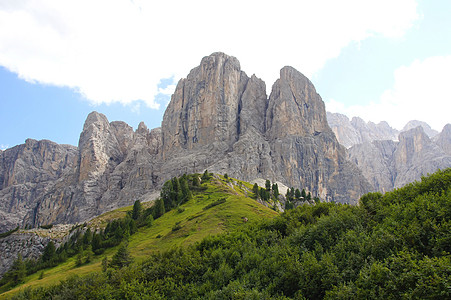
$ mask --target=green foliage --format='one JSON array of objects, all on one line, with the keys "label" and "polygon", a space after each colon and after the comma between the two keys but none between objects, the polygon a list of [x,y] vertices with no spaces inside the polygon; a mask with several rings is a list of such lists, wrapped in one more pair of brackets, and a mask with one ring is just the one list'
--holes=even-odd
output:
[{"label": "green foliage", "polygon": [[129,265],[133,262],[133,258],[132,258],[128,249],[128,244],[123,242],[115,254],[113,256],[109,265],[110,266],[114,268],[119,269],[125,267]]},{"label": "green foliage", "polygon": [[49,224],[47,225],[41,225],[40,228],[45,229],[49,229],[53,228],[53,224]]},{"label": "green foliage", "polygon": [[9,270],[4,275],[1,281],[0,282],[1,285],[4,285],[9,284],[9,286],[15,286],[21,283],[23,283],[26,275],[26,266],[24,262],[21,254],[19,254],[17,258],[13,263],[13,264]]},{"label": "green foliage", "polygon": [[254,183],[252,190],[256,197],[259,197],[259,185],[258,187],[257,183]]},{"label": "green foliage", "polygon": [[[314,205],[303,205],[289,210],[275,218],[255,223],[248,223],[224,234],[208,236],[193,246],[168,250],[154,253],[144,261],[128,267],[124,265],[113,265],[117,269],[89,276],[67,279],[57,286],[32,290],[22,290],[15,299],[89,299],[93,298],[108,299],[230,299],[445,299],[451,299],[450,281],[451,275],[451,182],[449,169],[433,174],[419,182],[383,195],[376,193],[363,195],[358,206],[318,202]],[[123,253],[128,249],[122,245],[114,256],[131,258]],[[183,227],[169,234],[178,234],[184,231]],[[163,242],[166,236],[162,236],[159,242]]]},{"label": "green foliage", "polygon": [[132,218],[135,220],[137,220],[142,216],[143,210],[142,206],[139,200],[136,200],[134,203],[132,213]]},{"label": "green foliage", "polygon": [[222,204],[226,202],[226,199],[224,198],[222,198],[218,200],[209,204],[203,208],[203,210],[207,210],[218,205]]},{"label": "green foliage", "polygon": [[278,199],[279,193],[279,191],[277,183],[275,183],[271,186],[273,187],[271,188],[275,199]]},{"label": "green foliage", "polygon": [[10,230],[6,232],[0,233],[0,238],[2,238],[6,237],[19,230],[19,226],[18,226],[14,229]]},{"label": "green foliage", "polygon": [[265,182],[265,187],[267,192],[269,192],[271,189],[271,184],[270,180],[267,179]]},{"label": "green foliage", "polygon": [[156,219],[160,217],[166,212],[164,203],[162,199],[160,198],[155,201],[153,213],[153,218]]},{"label": "green foliage", "polygon": [[296,189],[295,192],[295,200],[300,201],[301,199],[301,193],[299,189]]}]

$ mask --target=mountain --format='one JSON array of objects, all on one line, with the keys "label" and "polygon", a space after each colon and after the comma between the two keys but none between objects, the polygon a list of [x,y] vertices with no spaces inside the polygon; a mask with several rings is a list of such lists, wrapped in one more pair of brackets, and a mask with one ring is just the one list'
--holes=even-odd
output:
[{"label": "mountain", "polygon": [[142,122],[135,131],[124,122],[109,122],[105,116],[96,112],[89,114],[81,132],[78,147],[60,145],[50,142],[28,140],[25,144],[3,151],[0,155],[0,230],[4,231],[18,226],[81,222],[118,207],[129,205],[138,199],[143,202],[155,199],[161,186],[167,179],[186,173],[201,172],[206,169],[221,174],[227,173],[231,176],[248,181],[259,178],[267,179],[305,190],[327,201],[356,203],[359,196],[368,191],[370,186],[358,168],[348,160],[345,148],[339,144],[333,132],[328,125],[324,103],[311,82],[298,71],[290,67],[284,67],[280,72],[280,77],[273,85],[271,94],[267,97],[265,83],[255,76],[248,77],[241,69],[238,59],[222,53],[214,53],[203,58],[199,66],[191,70],[187,77],[180,80],[165,112],[161,128],[150,130]]},{"label": "mountain", "polygon": [[426,134],[427,134],[429,138],[432,138],[438,134],[439,132],[431,128],[426,122],[415,120],[411,120],[405,125],[401,131],[402,132],[407,131],[416,127],[421,126]]},{"label": "mountain", "polygon": [[389,191],[395,188],[401,187],[408,183],[416,180],[420,180],[421,177],[434,172],[438,169],[443,169],[451,167],[451,155],[449,151],[451,143],[451,137],[450,132],[451,126],[449,123],[437,137],[437,139],[430,139],[421,126],[399,133],[399,143],[391,140],[377,140],[352,146],[348,151],[349,157],[362,171],[365,176],[377,191]]},{"label": "mountain", "polygon": [[377,124],[370,121],[367,123],[362,119],[358,117],[353,117],[351,122],[348,117],[342,114],[327,112],[327,119],[330,126],[334,132],[339,142],[347,148],[349,148],[354,145],[361,144],[367,142],[371,142],[375,140],[396,140],[399,132],[390,126],[387,122],[383,121]]},{"label": "mountain", "polygon": [[353,117],[350,121],[347,116],[339,113],[335,113],[327,112],[327,120],[329,125],[335,134],[340,143],[347,148],[349,148],[354,145],[380,140],[390,140],[397,141],[399,133],[421,126],[429,138],[433,138],[437,136],[438,132],[430,127],[426,122],[415,120],[410,121],[405,125],[401,131],[399,131],[391,127],[387,122],[383,121],[376,124],[370,121],[366,122],[362,119],[358,117]]},{"label": "mountain", "polygon": [[[252,184],[228,177],[214,175],[207,180],[202,180],[200,187],[191,187],[193,199],[179,205],[177,209],[168,210],[162,216],[154,220],[151,226],[143,226],[129,238],[129,244],[132,254],[135,258],[143,258],[157,251],[163,251],[175,246],[184,246],[193,244],[208,236],[241,229],[247,221],[253,223],[258,220],[271,218],[279,213],[258,202],[252,191]],[[51,240],[58,246],[68,241],[70,237],[76,235],[76,228],[85,231],[90,227],[92,232],[96,228],[98,234],[100,228],[104,230],[108,223],[125,217],[128,211],[132,211],[133,207],[124,207],[106,213],[92,219],[82,226],[74,224],[56,225],[49,229],[37,228],[25,230],[21,229],[4,238],[0,238],[0,279],[17,258],[19,252],[24,259],[37,259],[41,256],[46,245]],[[33,284],[46,284],[59,281],[69,275],[66,266],[47,273],[45,280],[35,280]],[[69,258],[70,269],[77,267],[76,274],[84,274],[87,270],[100,269],[100,263],[104,257],[108,255],[108,250],[105,256],[97,255],[91,266],[76,266],[75,257]],[[177,224],[180,229],[172,230]],[[149,207],[144,202],[145,208]],[[194,174],[199,178],[200,174]]]}]

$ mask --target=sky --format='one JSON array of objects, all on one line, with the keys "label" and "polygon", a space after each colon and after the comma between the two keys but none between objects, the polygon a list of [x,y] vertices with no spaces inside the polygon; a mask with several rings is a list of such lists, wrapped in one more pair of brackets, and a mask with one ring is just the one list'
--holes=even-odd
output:
[{"label": "sky", "polygon": [[51,140],[61,144],[77,144],[86,116],[94,110],[105,114],[110,121],[121,120],[136,128],[142,120],[150,128],[160,127],[166,105],[179,79],[187,76],[190,70],[198,65],[203,57],[218,51],[237,57],[248,76],[254,74],[266,82],[268,94],[282,67],[289,64],[311,79],[326,105],[326,110],[345,114],[349,117],[357,116],[376,123],[386,121],[394,128],[401,129],[410,120],[423,120],[439,132],[451,119],[451,0],[386,0],[250,1],[196,1],[94,0],[0,0],[0,150],[23,143],[27,138]]}]

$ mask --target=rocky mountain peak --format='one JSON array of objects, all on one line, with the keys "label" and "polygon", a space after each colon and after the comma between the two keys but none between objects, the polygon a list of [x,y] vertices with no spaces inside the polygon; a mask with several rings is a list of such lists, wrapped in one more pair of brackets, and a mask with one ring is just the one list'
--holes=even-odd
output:
[{"label": "rocky mountain peak", "polygon": [[266,125],[268,132],[268,137],[275,139],[285,136],[296,135],[307,135],[316,134],[330,129],[327,123],[325,108],[324,103],[321,98],[317,93],[313,85],[302,73],[291,67],[288,66],[281,69],[280,74],[280,78],[274,84],[269,99],[269,104]]},{"label": "rocky mountain peak", "polygon": [[433,129],[426,123],[422,121],[416,120],[411,120],[405,125],[401,131],[402,132],[407,131],[414,128],[421,126],[426,134],[431,138],[437,135],[438,133],[437,131]]},{"label": "rocky mountain peak", "polygon": [[223,53],[217,52],[202,59],[200,66],[192,69],[186,79],[180,80],[165,112],[162,123],[163,149],[166,154],[181,149],[194,149],[215,143],[215,148],[226,148],[231,143],[237,140],[238,131],[237,120],[240,100],[249,79],[240,69],[240,65],[237,59]]},{"label": "rocky mountain peak", "polygon": [[88,129],[89,127],[93,125],[97,126],[100,129],[102,129],[109,126],[109,124],[108,120],[105,115],[102,114],[95,111],[93,111],[88,115],[86,119],[83,127],[83,131],[89,130]]},{"label": "rocky mountain peak", "polygon": [[[48,151],[49,157],[59,151],[66,157],[55,155],[56,161],[49,160],[49,165],[59,170],[44,178],[52,179],[45,182],[38,181],[34,187],[29,184],[35,174],[28,161],[20,158],[26,147],[31,148],[34,156],[41,151],[32,140],[14,150],[9,149],[1,153],[0,173],[0,183],[16,178],[11,189],[0,189],[0,220],[9,219],[6,228],[11,229],[19,221],[33,225],[79,222],[120,206],[131,205],[135,200],[148,201],[154,199],[163,183],[170,178],[187,173],[210,171],[249,181],[260,178],[281,182],[287,186],[303,189],[323,200],[356,203],[358,197],[369,190],[369,185],[355,165],[346,159],[346,150],[338,142],[327,123],[324,103],[310,80],[292,67],[284,67],[280,72],[280,77],[273,85],[271,95],[267,96],[265,83],[255,75],[248,77],[240,68],[240,63],[236,58],[217,52],[203,58],[198,66],[192,69],[186,78],[180,80],[164,114],[161,128],[150,130],[141,122],[136,131],[125,122],[109,122],[106,116],[94,111],[88,115],[81,133],[78,148],[67,149],[62,146],[56,150]],[[40,173],[43,167],[39,165],[35,167]]]}]

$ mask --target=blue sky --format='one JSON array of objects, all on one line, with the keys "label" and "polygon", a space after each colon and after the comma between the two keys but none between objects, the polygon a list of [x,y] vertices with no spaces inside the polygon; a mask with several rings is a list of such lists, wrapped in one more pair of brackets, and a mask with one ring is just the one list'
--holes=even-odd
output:
[{"label": "blue sky", "polygon": [[19,0],[0,2],[0,129],[0,148],[4,149],[24,142],[26,138],[47,139],[60,143],[76,145],[87,114],[94,110],[104,113],[110,121],[122,120],[135,128],[143,120],[150,129],[160,126],[165,107],[178,80],[199,64],[202,57],[216,51],[222,51],[239,59],[242,69],[249,75],[255,74],[266,82],[268,93],[282,66],[291,65],[310,78],[326,104],[326,109],[377,122],[384,120],[399,129],[410,119],[426,120],[437,131],[450,122],[451,94],[449,87],[451,74],[451,1],[441,0],[420,1],[408,0],[353,1],[231,1],[216,5],[209,1],[94,1]]}]

